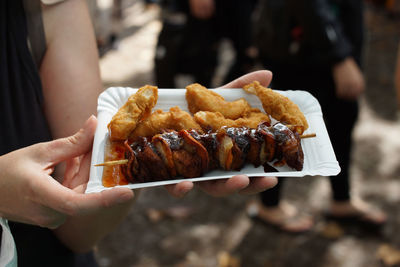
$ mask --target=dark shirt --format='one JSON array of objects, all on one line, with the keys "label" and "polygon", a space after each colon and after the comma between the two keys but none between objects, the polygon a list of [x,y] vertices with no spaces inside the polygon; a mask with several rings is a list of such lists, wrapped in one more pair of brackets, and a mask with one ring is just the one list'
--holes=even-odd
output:
[{"label": "dark shirt", "polygon": [[327,66],[329,67],[347,57],[352,56],[360,65],[361,59],[364,33],[363,22],[363,0],[262,0],[260,7],[260,15],[257,21],[256,28],[256,40],[262,59],[277,63],[285,62],[287,64],[297,65],[301,67],[310,66]]},{"label": "dark shirt", "polygon": [[[0,155],[40,142],[52,140],[43,110],[43,96],[40,78],[27,44],[27,28],[25,15],[21,0],[0,1],[0,119],[1,123],[0,140]],[[78,266],[76,255],[59,241],[51,230],[35,226],[12,222],[8,222],[17,246],[18,266]],[[94,266],[92,264],[80,266]],[[93,259],[93,254],[88,255]]]}]

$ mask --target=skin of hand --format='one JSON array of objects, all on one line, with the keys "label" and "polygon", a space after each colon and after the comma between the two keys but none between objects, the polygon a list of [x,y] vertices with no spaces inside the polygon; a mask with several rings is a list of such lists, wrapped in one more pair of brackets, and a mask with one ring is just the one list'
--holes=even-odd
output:
[{"label": "skin of hand", "polygon": [[[247,194],[255,194],[264,191],[273,187],[277,184],[277,177],[254,177],[250,178],[245,175],[237,175],[228,179],[224,179],[200,182],[196,183],[203,191],[212,196],[221,197],[237,193],[246,195]],[[263,70],[261,71],[256,71],[243,76],[221,87],[224,88],[240,88],[256,80],[260,82],[264,86],[268,86],[272,79],[272,73],[269,71]],[[189,181],[185,181],[173,186],[170,185],[166,187],[169,192],[176,197],[182,197],[193,188],[194,184]]]},{"label": "skin of hand", "polygon": [[365,81],[362,73],[360,69],[356,63],[353,58],[346,58],[346,59],[338,63],[334,66],[332,70],[335,83],[336,87],[336,95],[340,98],[350,100],[355,100],[364,92],[365,88]]},{"label": "skin of hand", "polygon": [[196,18],[205,20],[210,18],[214,15],[215,9],[215,4],[214,0],[189,0],[189,3],[191,14]]},{"label": "skin of hand", "polygon": [[[8,153],[0,157],[0,212],[0,216],[10,220],[37,225],[54,229],[58,227],[66,221],[69,216],[79,216],[83,214],[88,214],[102,210],[106,208],[132,201],[134,193],[128,189],[117,188],[99,193],[83,194],[88,181],[92,141],[97,121],[93,115],[88,120],[80,131],[74,135],[69,137],[55,140],[50,142],[40,143]],[[51,175],[56,165],[61,162],[68,161],[63,185],[56,181]]]}]

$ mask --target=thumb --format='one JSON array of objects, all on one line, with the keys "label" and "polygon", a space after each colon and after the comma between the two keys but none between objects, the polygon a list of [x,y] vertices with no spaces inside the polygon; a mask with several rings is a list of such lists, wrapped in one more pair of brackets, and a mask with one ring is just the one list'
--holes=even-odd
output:
[{"label": "thumb", "polygon": [[54,165],[66,160],[79,156],[86,153],[91,149],[93,141],[94,135],[95,130],[97,125],[97,121],[96,117],[92,115],[85,123],[82,129],[81,129],[75,134],[66,138],[62,138],[46,143],[44,150],[46,154],[45,157],[49,158],[50,163]]},{"label": "thumb", "polygon": [[96,193],[82,194],[76,192],[63,186],[53,179],[42,179],[32,185],[34,186],[33,190],[35,192],[40,192],[40,194],[36,194],[37,200],[45,206],[48,206],[53,209],[67,215],[73,216],[86,214],[102,210],[106,208],[125,203],[133,199],[134,194],[132,190],[125,188],[115,188]]},{"label": "thumb", "polygon": [[271,72],[267,70],[261,70],[259,71],[255,71],[242,76],[227,84],[222,86],[222,88],[241,88],[246,85],[255,81],[259,81],[261,85],[265,86],[269,85],[272,79],[272,72]]}]

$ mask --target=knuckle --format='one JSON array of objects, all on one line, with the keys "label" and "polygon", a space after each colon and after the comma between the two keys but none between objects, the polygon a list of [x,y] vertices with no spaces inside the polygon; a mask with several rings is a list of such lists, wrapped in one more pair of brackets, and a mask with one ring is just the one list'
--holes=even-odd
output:
[{"label": "knuckle", "polygon": [[66,137],[67,142],[68,142],[73,145],[75,145],[79,143],[78,140],[77,136],[75,135],[70,136]]}]

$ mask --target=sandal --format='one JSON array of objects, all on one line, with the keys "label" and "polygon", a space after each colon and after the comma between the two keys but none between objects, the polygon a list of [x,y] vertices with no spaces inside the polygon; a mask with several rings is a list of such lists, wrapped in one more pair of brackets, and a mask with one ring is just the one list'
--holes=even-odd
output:
[{"label": "sandal", "polygon": [[385,224],[387,219],[385,214],[381,211],[366,204],[362,202],[358,204],[352,203],[347,203],[339,204],[345,207],[342,212],[337,212],[328,211],[324,213],[324,217],[329,220],[333,220],[340,223],[345,224],[356,224],[363,227],[373,228],[377,229],[381,227]]},{"label": "sandal", "polygon": [[255,203],[251,203],[247,208],[247,213],[251,218],[263,223],[276,229],[283,232],[295,234],[304,233],[310,231],[313,227],[314,223],[311,217],[303,213],[299,213],[293,206],[286,204],[281,204],[276,208],[271,209],[268,211],[263,205]]}]

